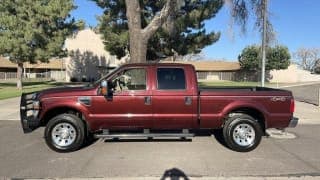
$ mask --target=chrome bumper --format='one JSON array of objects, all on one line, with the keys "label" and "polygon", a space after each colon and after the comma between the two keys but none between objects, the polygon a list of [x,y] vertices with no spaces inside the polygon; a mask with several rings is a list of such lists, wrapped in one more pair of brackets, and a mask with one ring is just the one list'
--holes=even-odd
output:
[{"label": "chrome bumper", "polygon": [[292,117],[292,118],[289,123],[289,127],[288,125],[289,128],[293,128],[297,126],[298,122],[299,119],[295,117]]}]

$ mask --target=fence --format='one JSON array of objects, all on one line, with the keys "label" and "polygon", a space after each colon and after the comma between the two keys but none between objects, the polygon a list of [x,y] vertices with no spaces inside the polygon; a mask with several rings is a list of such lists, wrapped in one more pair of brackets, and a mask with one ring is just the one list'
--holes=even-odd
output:
[{"label": "fence", "polygon": [[17,73],[13,72],[0,72],[0,80],[15,79],[17,79]]},{"label": "fence", "polygon": [[[23,78],[28,79],[47,79],[61,81],[61,80],[65,80],[65,71],[47,71],[49,72],[37,73],[23,73]],[[17,79],[17,73],[15,72],[0,72],[0,80],[12,80]]]},{"label": "fence", "polygon": [[230,81],[234,79],[235,72],[197,72],[197,78],[200,80],[223,80]]}]

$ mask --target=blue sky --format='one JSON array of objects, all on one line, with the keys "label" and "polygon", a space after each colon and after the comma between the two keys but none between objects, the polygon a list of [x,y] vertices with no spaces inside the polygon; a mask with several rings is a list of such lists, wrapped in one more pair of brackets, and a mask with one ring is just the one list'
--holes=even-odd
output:
[{"label": "blue sky", "polygon": [[[298,48],[304,47],[309,48],[316,47],[320,47],[320,0],[303,0],[305,1],[297,0],[269,0],[269,10],[271,13],[270,19],[273,24],[276,34],[278,44],[286,45],[289,49],[291,53],[295,52]],[[238,28],[233,29],[233,39],[231,36],[228,26],[230,19],[228,10],[224,7],[217,13],[216,17],[206,22],[206,31],[221,31],[221,36],[219,41],[207,47],[203,50],[206,60],[220,60],[237,61],[237,58],[243,48],[249,45],[261,43],[260,36],[256,29],[252,27],[253,22],[252,18],[249,22],[246,35],[241,35]],[[102,14],[103,10],[96,6],[94,2],[87,0],[74,0],[78,8],[71,13],[77,19],[84,19],[88,25],[94,26],[98,23],[96,17]]]}]

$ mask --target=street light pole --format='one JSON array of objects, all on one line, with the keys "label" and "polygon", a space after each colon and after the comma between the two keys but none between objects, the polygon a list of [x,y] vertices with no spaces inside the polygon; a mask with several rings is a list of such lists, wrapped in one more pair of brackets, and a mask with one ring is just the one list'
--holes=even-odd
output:
[{"label": "street light pole", "polygon": [[265,72],[266,56],[266,37],[267,29],[266,31],[267,21],[267,0],[263,0],[263,30],[262,35],[263,33],[262,38],[262,61],[261,78],[261,86],[264,87],[265,85]]}]

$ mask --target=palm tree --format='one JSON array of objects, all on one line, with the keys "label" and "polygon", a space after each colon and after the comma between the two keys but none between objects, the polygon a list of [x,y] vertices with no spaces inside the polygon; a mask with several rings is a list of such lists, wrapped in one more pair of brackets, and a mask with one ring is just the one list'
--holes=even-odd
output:
[{"label": "palm tree", "polygon": [[248,19],[250,16],[249,12],[250,14],[249,8],[253,10],[253,17],[254,15],[256,20],[255,22],[255,26],[260,29],[259,30],[262,34],[262,51],[261,74],[261,86],[264,87],[265,77],[265,73],[266,51],[266,46],[270,43],[275,40],[275,34],[271,23],[268,18],[268,10],[267,8],[268,0],[225,0],[226,4],[229,5],[231,14],[232,21],[231,25],[236,24],[240,26],[242,30],[243,33],[245,33]]}]

